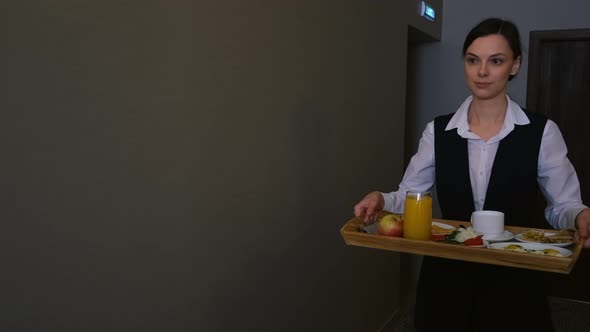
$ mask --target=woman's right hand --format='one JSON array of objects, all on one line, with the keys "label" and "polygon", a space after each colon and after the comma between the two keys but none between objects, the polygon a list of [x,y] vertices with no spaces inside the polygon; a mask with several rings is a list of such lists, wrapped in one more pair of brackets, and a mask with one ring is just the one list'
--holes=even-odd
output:
[{"label": "woman's right hand", "polygon": [[580,212],[577,216],[575,220],[576,230],[577,228],[576,237],[576,241],[583,241],[583,248],[590,248],[590,208],[586,208]]},{"label": "woman's right hand", "polygon": [[384,198],[380,192],[375,191],[366,195],[354,208],[354,212],[356,217],[364,217],[363,222],[367,223],[376,219],[378,212],[383,210],[384,206]]}]

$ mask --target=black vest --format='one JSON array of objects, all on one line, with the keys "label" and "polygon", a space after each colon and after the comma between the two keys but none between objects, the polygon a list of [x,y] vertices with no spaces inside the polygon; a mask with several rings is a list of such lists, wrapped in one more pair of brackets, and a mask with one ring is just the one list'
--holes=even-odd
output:
[{"label": "black vest", "polygon": [[[483,210],[493,210],[505,212],[505,224],[512,226],[530,226],[535,214],[536,199],[538,192],[537,174],[538,158],[543,133],[547,118],[531,112],[525,112],[531,122],[527,125],[516,125],[513,131],[500,141],[493,165],[486,194]],[[475,210],[470,178],[467,140],[459,136],[456,129],[445,131],[446,126],[454,114],[449,114],[444,116],[437,117],[434,122],[435,134],[435,162],[437,195],[444,219],[468,221],[472,212]]]}]

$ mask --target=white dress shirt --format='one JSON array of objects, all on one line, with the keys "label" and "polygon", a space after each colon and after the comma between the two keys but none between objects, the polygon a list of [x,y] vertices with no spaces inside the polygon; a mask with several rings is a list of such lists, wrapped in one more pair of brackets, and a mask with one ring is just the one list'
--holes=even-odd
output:
[{"label": "white dress shirt", "polygon": [[[544,129],[539,155],[537,180],[548,204],[544,215],[555,229],[575,229],[575,218],[586,206],[582,204],[579,181],[573,166],[567,157],[567,148],[559,129],[555,122],[548,120]],[[515,124],[522,126],[531,122],[520,107],[507,96],[508,103],[507,110],[503,124],[498,134],[486,141],[471,131],[468,122],[468,110],[472,100],[471,95],[465,101],[450,120],[445,131],[456,129],[459,136],[468,140],[468,149],[470,176],[474,202],[475,210],[483,210],[487,189],[494,160],[500,141],[514,129]],[[404,212],[405,195],[407,191],[427,191],[433,188],[435,181],[434,121],[427,124],[419,143],[418,151],[412,158],[406,170],[398,191],[387,193],[382,193],[385,203],[385,210],[400,214]]]}]

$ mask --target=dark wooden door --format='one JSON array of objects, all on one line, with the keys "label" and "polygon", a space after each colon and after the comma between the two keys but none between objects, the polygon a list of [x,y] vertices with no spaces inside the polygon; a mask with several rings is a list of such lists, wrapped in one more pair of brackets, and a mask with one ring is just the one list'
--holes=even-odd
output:
[{"label": "dark wooden door", "polygon": [[[544,114],[557,123],[561,130],[568,148],[568,156],[575,168],[580,181],[583,201],[586,205],[590,204],[590,29],[577,29],[573,30],[532,31],[530,35],[529,52],[529,68],[527,92],[527,109]],[[590,249],[584,249],[571,275],[549,275],[550,295],[590,302],[590,287],[587,283],[590,279]],[[542,212],[545,203],[540,200],[537,222],[539,227],[546,226]]]}]

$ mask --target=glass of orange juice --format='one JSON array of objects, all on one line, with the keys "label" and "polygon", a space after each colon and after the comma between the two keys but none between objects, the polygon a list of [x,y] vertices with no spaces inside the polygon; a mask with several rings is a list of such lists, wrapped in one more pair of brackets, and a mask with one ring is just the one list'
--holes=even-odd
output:
[{"label": "glass of orange juice", "polygon": [[430,240],[431,236],[432,210],[432,200],[431,193],[428,191],[421,192],[415,191],[408,191],[406,195],[403,229],[403,236],[408,239],[423,240]]}]

